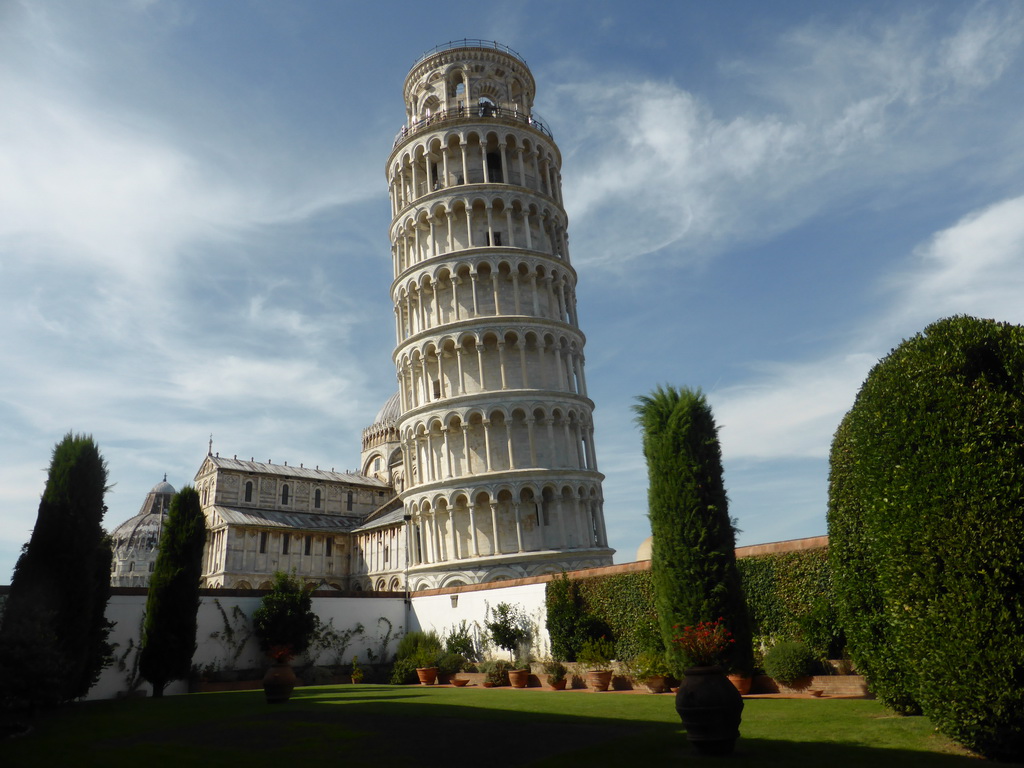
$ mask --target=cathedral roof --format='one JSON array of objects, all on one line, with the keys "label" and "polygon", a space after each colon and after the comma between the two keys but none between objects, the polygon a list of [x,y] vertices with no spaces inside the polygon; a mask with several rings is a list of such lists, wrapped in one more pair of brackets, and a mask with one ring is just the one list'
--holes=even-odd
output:
[{"label": "cathedral roof", "polygon": [[393,526],[402,523],[406,514],[404,505],[399,505],[398,507],[379,516],[374,518],[371,521],[352,529],[358,532]]},{"label": "cathedral roof", "polygon": [[211,510],[227,523],[232,525],[324,531],[329,532],[352,531],[359,522],[358,518],[339,516],[231,507],[216,505]]},{"label": "cathedral roof", "polygon": [[[231,470],[253,474],[275,475],[291,478],[369,486],[381,489],[389,488],[388,484],[378,479],[354,472],[339,472],[282,464],[266,463],[225,458],[217,456],[207,456],[206,460],[219,469]],[[206,465],[205,461],[197,476],[197,480]]]}]

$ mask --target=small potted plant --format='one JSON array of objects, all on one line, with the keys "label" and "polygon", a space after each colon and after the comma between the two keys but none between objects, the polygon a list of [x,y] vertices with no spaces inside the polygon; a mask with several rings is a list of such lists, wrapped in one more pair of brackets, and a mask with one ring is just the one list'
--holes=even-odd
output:
[{"label": "small potted plant", "polygon": [[629,662],[628,667],[634,680],[644,685],[650,693],[661,693],[668,690],[668,679],[671,674],[664,652],[660,652],[652,650],[648,650],[640,653]]},{"label": "small potted plant", "polygon": [[271,591],[263,597],[260,605],[253,614],[253,629],[262,649],[271,657],[273,664],[264,677],[264,687],[268,703],[282,703],[288,700],[296,683],[296,676],[289,663],[292,658],[306,651],[317,628],[318,618],[312,610],[311,588],[307,588],[297,576],[281,572],[276,572]]},{"label": "small potted plant", "polygon": [[520,606],[507,603],[499,603],[492,612],[492,618],[485,623],[492,639],[497,646],[509,652],[515,663],[508,673],[510,684],[518,689],[527,687],[530,673],[529,656],[531,629],[529,620]]},{"label": "small potted plant", "polygon": [[595,691],[607,691],[612,677],[611,661],[615,653],[614,644],[604,636],[585,641],[577,656],[577,662],[588,668],[587,677],[588,687]]},{"label": "small potted plant", "polygon": [[357,655],[352,658],[350,673],[351,684],[360,684],[364,677],[364,672],[359,664],[358,655]]},{"label": "small potted plant", "polygon": [[547,677],[547,682],[550,687],[555,690],[562,690],[566,689],[568,668],[559,661],[550,660],[544,664],[544,671]]}]

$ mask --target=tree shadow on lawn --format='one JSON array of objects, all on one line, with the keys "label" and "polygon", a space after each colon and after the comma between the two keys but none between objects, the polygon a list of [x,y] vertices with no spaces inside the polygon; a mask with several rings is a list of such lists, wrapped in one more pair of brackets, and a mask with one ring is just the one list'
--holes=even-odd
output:
[{"label": "tree shadow on lawn", "polygon": [[417,690],[375,690],[364,693],[354,691],[335,698],[299,693],[285,706],[241,706],[237,714],[114,737],[95,745],[106,766],[171,764],[169,757],[190,759],[200,765],[294,765],[306,760],[343,760],[346,766],[372,766],[382,768],[421,766],[428,768],[482,764],[497,768],[629,765],[640,759],[656,764],[666,761],[692,766],[788,766],[804,763],[840,768],[844,766],[978,768],[975,757],[827,742],[802,742],[761,738],[740,739],[733,756],[702,758],[689,745],[679,723],[495,708],[494,699],[465,699],[441,703],[436,700],[418,702]]}]

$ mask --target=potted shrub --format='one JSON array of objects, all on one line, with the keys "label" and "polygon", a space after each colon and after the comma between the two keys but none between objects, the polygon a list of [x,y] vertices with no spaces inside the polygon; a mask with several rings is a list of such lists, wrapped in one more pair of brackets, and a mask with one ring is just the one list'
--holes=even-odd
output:
[{"label": "potted shrub", "polygon": [[530,622],[520,606],[507,603],[499,603],[493,610],[491,619],[484,622],[495,645],[509,652],[515,663],[508,673],[510,684],[518,689],[527,687],[530,672],[529,665],[529,654],[531,634]]},{"label": "potted shrub", "polygon": [[587,675],[587,684],[593,691],[606,691],[611,681],[612,674],[611,661],[615,653],[614,645],[612,641],[603,636],[602,637],[588,640],[583,644],[577,656],[577,662],[588,668]]},{"label": "potted shrub", "polygon": [[484,687],[493,687],[509,685],[509,671],[512,666],[508,661],[502,660],[483,661],[479,666],[480,669],[485,675]]},{"label": "potted shrub", "polygon": [[548,685],[555,690],[562,690],[566,689],[568,669],[562,662],[552,660],[544,663],[544,671],[547,677]]},{"label": "potted shrub", "polygon": [[419,682],[425,685],[433,684],[436,680],[438,672],[438,663],[443,654],[441,642],[436,632],[410,631],[403,636],[398,646],[390,680],[391,684],[401,685]]},{"label": "potted shrub", "polygon": [[783,641],[770,648],[765,655],[763,664],[766,674],[778,683],[796,689],[804,689],[809,686],[811,677],[817,665],[817,661],[811,651],[804,643],[795,641]]},{"label": "potted shrub", "polygon": [[641,652],[628,663],[629,671],[634,680],[644,685],[650,693],[661,693],[668,690],[668,679],[671,674],[664,652],[651,650]]},{"label": "potted shrub", "polygon": [[318,620],[312,609],[311,588],[306,587],[297,576],[277,571],[274,575],[271,591],[263,597],[260,605],[253,614],[253,629],[262,649],[272,658],[273,664],[264,677],[264,687],[268,703],[283,703],[289,699],[296,682],[296,676],[289,663],[292,658],[306,651],[317,628]]},{"label": "potted shrub", "polygon": [[680,633],[672,640],[687,664],[676,697],[676,709],[686,730],[688,740],[701,754],[728,754],[732,752],[739,732],[743,700],[736,688],[729,681],[721,664],[734,641],[722,618],[712,622],[701,622],[694,626],[674,627]]}]

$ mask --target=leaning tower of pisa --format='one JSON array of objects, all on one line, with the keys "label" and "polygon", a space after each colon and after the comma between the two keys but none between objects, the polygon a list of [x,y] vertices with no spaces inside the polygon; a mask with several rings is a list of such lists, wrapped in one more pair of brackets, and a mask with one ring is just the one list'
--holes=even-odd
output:
[{"label": "leaning tower of pisa", "polygon": [[577,276],[570,259],[560,174],[561,156],[548,127],[533,111],[535,81],[523,58],[507,47],[488,41],[464,40],[437,47],[416,61],[403,85],[407,118],[386,164],[392,207],[391,237],[395,279],[392,286],[397,338],[394,356],[400,388],[397,430],[403,452],[404,484],[400,494],[408,523],[409,585],[412,590],[505,579],[610,564],[593,430],[592,411],[584,377],[584,336],[578,327],[575,290]]}]

